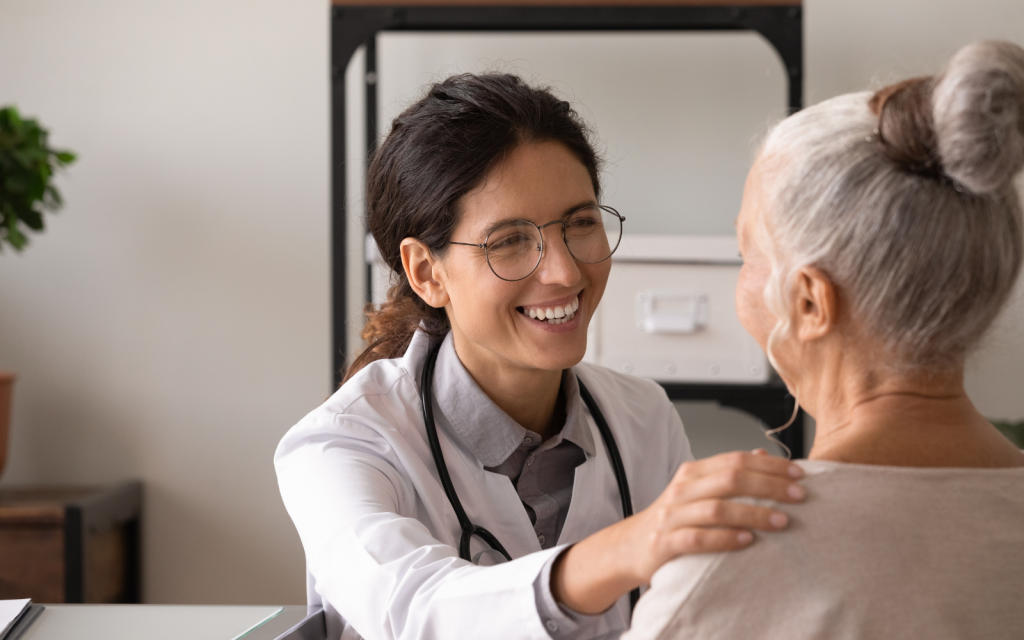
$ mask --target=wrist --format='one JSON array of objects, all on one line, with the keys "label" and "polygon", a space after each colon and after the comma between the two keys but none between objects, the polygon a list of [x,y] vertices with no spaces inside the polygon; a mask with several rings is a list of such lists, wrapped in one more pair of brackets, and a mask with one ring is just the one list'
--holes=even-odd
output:
[{"label": "wrist", "polygon": [[556,601],[574,611],[588,615],[600,614],[608,609],[623,595],[647,582],[637,571],[639,563],[632,557],[638,547],[628,534],[631,523],[627,520],[600,531],[567,549],[556,559],[551,572],[551,592]]}]

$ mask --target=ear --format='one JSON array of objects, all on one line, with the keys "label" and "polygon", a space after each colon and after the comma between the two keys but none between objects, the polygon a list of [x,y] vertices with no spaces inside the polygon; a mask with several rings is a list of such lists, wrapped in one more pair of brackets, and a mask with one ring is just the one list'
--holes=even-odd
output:
[{"label": "ear", "polygon": [[450,300],[440,275],[441,265],[426,245],[417,239],[404,238],[400,246],[400,252],[404,269],[411,287],[416,294],[432,307],[439,308],[446,306]]},{"label": "ear", "polygon": [[837,298],[835,286],[829,277],[821,270],[813,267],[805,267],[798,270],[794,291],[795,295],[794,322],[795,334],[801,342],[810,342],[824,337],[834,330],[837,317]]}]

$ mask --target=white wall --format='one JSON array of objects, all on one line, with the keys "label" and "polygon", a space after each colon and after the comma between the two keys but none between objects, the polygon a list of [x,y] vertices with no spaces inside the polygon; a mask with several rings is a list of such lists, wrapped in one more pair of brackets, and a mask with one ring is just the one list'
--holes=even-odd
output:
[{"label": "white wall", "polygon": [[537,84],[548,85],[578,106],[582,115],[598,127],[599,147],[607,163],[602,180],[604,188],[603,201],[616,207],[627,217],[626,230],[632,233],[732,234],[755,138],[786,113],[786,82],[780,60],[767,41],[754,33],[684,33],[424,34],[397,32],[379,37],[381,123],[388,123],[426,84],[456,72],[512,71]]},{"label": "white wall", "polygon": [[0,368],[17,372],[11,447],[3,484],[104,482],[137,476],[145,481],[144,594],[148,602],[304,602],[302,550],[278,496],[271,458],[282,431],[329,394],[327,213],[329,206],[327,6],[320,0],[142,3],[118,0],[74,2],[3,0],[0,4],[0,104],[14,103],[52,128],[54,144],[75,149],[80,159],[59,182],[68,205],[22,255],[0,253]]},{"label": "white wall", "polygon": [[[22,255],[0,253],[0,368],[18,372],[11,449],[2,484],[111,481],[136,476],[146,481],[145,595],[148,602],[296,603],[304,601],[302,549],[277,494],[270,456],[281,433],[329,393],[328,259],[329,181],[328,6],[323,0],[182,0],[172,3],[140,3],[123,0],[0,0],[0,104],[15,103],[53,129],[53,141],[81,154],[60,182],[68,205]],[[1003,37],[1024,44],[1024,5],[1017,0],[864,0],[809,0],[806,7],[807,91],[810,102],[908,75],[934,71],[959,46],[980,37]],[[1019,301],[974,363],[968,387],[982,409],[992,417],[1024,418],[1024,306]],[[679,113],[679,104],[637,99],[635,109],[655,122]],[[629,126],[620,114],[594,111],[597,128],[612,134]],[[672,78],[678,69],[652,58],[642,70],[648,78]],[[628,179],[614,175],[619,191],[631,189],[638,169]],[[547,61],[525,60],[543,76]],[[614,145],[618,160],[635,156]]]}]

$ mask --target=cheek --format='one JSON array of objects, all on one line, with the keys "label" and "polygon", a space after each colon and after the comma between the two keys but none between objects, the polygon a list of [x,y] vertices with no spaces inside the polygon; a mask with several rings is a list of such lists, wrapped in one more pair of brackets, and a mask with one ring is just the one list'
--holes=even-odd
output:
[{"label": "cheek", "polygon": [[745,263],[741,268],[737,285],[736,302],[737,315],[741,323],[748,333],[763,347],[767,339],[770,317],[764,302],[763,294],[766,281],[766,277],[750,264]]},{"label": "cheek", "polygon": [[503,281],[496,277],[486,266],[461,264],[456,268],[450,268],[448,272],[448,293],[450,298],[449,313],[455,316],[455,323],[467,330],[471,330],[475,327],[494,327],[496,318],[507,313],[510,301],[515,299],[518,289],[515,284]]},{"label": "cheek", "polygon": [[589,265],[582,265],[581,271],[585,278],[585,291],[584,295],[589,301],[587,305],[588,311],[592,315],[599,303],[602,297],[607,284],[612,266],[610,259],[600,263]]},{"label": "cheek", "polygon": [[459,300],[453,300],[462,327],[476,326],[491,330],[499,324],[503,318],[508,316],[512,301],[515,299],[515,291],[500,280],[492,277],[495,282],[481,282],[469,290],[460,291]]}]

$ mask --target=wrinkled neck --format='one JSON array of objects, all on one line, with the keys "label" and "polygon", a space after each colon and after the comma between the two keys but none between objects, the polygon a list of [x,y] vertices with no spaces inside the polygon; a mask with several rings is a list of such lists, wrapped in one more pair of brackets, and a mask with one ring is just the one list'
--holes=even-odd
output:
[{"label": "wrinkled neck", "polygon": [[1010,443],[977,411],[964,390],[962,367],[940,371],[897,371],[873,364],[874,358],[864,358],[848,351],[829,358],[812,384],[808,384],[804,407],[817,419],[815,439],[809,458],[864,464],[931,467],[985,467],[1024,466],[1024,455]]}]

